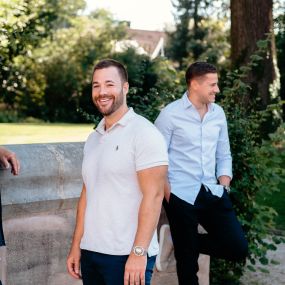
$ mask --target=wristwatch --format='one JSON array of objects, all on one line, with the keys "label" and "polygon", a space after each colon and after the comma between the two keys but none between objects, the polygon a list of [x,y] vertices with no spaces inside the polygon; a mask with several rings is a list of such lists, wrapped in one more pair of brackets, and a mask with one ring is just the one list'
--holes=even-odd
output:
[{"label": "wristwatch", "polygon": [[228,192],[226,193],[230,193],[230,189],[231,191],[230,186],[224,186],[224,189]]},{"label": "wristwatch", "polygon": [[147,250],[145,249],[141,246],[134,246],[132,250],[133,253],[137,256],[146,256],[147,254]]}]

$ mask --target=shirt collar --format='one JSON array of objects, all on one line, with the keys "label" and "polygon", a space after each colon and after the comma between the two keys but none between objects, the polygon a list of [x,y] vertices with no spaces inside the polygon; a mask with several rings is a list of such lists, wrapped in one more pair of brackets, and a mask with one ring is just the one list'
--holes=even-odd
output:
[{"label": "shirt collar", "polygon": [[186,91],[183,95],[182,99],[184,108],[186,109],[193,106],[192,102],[189,100],[188,95],[188,91]]},{"label": "shirt collar", "polygon": [[[135,113],[132,107],[130,107],[128,111],[124,114],[122,118],[113,125],[109,130],[109,131],[115,127],[117,125],[125,126],[134,118],[135,114]],[[96,128],[96,131],[100,133],[100,134],[104,134],[106,132],[105,129],[105,118],[103,118],[99,123]]]},{"label": "shirt collar", "polygon": [[[193,106],[192,102],[189,100],[188,95],[188,91],[186,91],[183,95],[182,97],[183,105],[185,109],[189,108]],[[214,110],[214,105],[213,103],[209,103],[208,106],[208,110],[209,112],[213,112]]]}]

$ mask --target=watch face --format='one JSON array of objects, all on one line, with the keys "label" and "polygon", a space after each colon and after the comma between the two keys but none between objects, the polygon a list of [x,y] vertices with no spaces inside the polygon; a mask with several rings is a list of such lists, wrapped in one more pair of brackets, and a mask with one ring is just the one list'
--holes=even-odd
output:
[{"label": "watch face", "polygon": [[143,249],[141,248],[136,248],[135,250],[138,255],[142,255],[143,253]]},{"label": "watch face", "polygon": [[137,246],[136,245],[133,249],[134,254],[138,256],[143,256],[145,251],[143,247]]}]

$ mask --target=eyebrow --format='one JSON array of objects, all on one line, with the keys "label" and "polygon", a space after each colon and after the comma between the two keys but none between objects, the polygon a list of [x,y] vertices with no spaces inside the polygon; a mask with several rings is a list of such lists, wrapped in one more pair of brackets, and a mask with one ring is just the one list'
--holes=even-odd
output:
[{"label": "eyebrow", "polygon": [[[108,80],[103,83],[116,83],[112,80]],[[94,81],[93,80],[92,85],[100,83],[98,81]]]}]

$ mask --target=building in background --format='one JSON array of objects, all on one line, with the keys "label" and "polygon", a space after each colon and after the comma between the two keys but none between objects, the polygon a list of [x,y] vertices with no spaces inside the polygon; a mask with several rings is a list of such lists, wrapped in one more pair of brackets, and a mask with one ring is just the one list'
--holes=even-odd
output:
[{"label": "building in background", "polygon": [[159,56],[165,57],[164,50],[167,35],[165,32],[155,31],[143,30],[127,28],[127,38],[124,40],[115,43],[115,52],[120,52],[125,50],[130,47],[136,49],[139,54],[145,54],[149,55],[152,60]]}]

